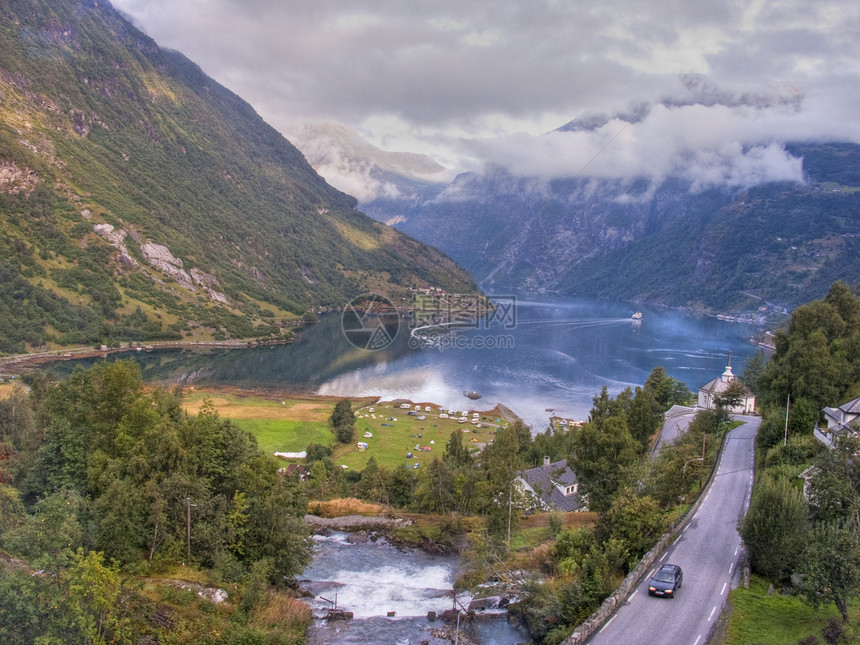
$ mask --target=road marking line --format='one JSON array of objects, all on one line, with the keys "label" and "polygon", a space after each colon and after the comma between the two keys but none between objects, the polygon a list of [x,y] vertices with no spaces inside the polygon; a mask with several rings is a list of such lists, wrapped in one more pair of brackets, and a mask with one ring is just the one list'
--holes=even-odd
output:
[{"label": "road marking line", "polygon": [[708,618],[708,622],[710,622],[712,619],[717,608],[718,607],[714,606]]},{"label": "road marking line", "polygon": [[653,577],[656,571],[656,567],[655,569],[652,569],[648,577]]},{"label": "road marking line", "polygon": [[674,542],[673,541],[673,545],[677,544],[683,536],[683,531],[682,534],[678,536]]},{"label": "road marking line", "polygon": [[632,594],[628,597],[627,602],[629,603],[638,592],[638,589],[635,589]]},{"label": "road marking line", "polygon": [[667,557],[668,553],[669,552],[664,552],[663,556],[660,559],[661,562]]},{"label": "road marking line", "polygon": [[618,614],[614,615],[613,616],[613,617],[600,629],[598,633],[600,633],[608,627],[615,618],[617,615]]},{"label": "road marking line", "polygon": [[739,545],[737,545],[735,550],[734,555],[737,556],[739,549]]},{"label": "road marking line", "polygon": [[724,595],[727,587],[727,583],[724,583],[722,590],[720,595]]},{"label": "road marking line", "polygon": [[693,645],[698,645],[698,644],[702,638],[702,635],[699,635],[696,640],[695,640]]},{"label": "road marking line", "polygon": [[733,573],[734,563],[733,561],[732,563],[730,563],[729,571],[730,575]]}]

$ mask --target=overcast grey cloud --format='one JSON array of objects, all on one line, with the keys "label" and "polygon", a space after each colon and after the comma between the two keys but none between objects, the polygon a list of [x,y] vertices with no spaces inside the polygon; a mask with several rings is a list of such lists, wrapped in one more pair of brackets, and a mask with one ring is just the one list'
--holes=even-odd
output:
[{"label": "overcast grey cloud", "polygon": [[[489,162],[501,163],[520,173],[568,177],[579,172],[608,177],[644,174],[656,179],[674,172],[685,173],[698,183],[726,182],[742,186],[766,178],[799,179],[799,165],[781,150],[782,141],[816,139],[860,140],[860,5],[856,0],[658,0],[604,0],[600,3],[538,0],[489,3],[466,0],[403,1],[399,0],[113,0],[113,4],[161,45],[181,51],[217,80],[250,102],[269,123],[283,131],[305,121],[334,121],[347,125],[385,149],[427,152],[455,171]],[[594,127],[544,135],[575,118],[601,114]],[[636,120],[626,117],[636,105],[648,107]]]}]

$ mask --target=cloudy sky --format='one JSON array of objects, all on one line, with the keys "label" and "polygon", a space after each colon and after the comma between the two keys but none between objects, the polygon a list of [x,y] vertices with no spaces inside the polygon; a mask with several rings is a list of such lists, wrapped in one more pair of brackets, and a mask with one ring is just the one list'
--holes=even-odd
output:
[{"label": "cloudy sky", "polygon": [[[476,1],[472,0],[112,0],[114,5],[162,46],[179,50],[201,66],[206,73],[250,102],[269,123],[283,131],[308,120],[345,123],[371,142],[387,150],[425,152],[455,171],[493,160],[518,172],[556,176],[583,174],[609,176],[691,174],[703,182],[750,183],[762,178],[799,178],[799,165],[781,150],[783,140],[826,139],[860,141],[860,4],[853,0],[557,0]],[[590,123],[590,128],[544,135],[575,118]]]}]

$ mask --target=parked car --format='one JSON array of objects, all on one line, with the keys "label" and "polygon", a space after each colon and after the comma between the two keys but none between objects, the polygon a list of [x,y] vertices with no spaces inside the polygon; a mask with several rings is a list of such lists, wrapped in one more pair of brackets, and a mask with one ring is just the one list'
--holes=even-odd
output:
[{"label": "parked car", "polygon": [[661,566],[649,582],[649,595],[653,596],[670,597],[675,597],[678,589],[682,586],[683,574],[681,567],[673,564],[666,564]]}]

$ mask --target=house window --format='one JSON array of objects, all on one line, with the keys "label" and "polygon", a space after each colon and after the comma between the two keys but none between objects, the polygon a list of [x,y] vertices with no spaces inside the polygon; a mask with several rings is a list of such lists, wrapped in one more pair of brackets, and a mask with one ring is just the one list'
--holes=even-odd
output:
[{"label": "house window", "polygon": [[565,494],[568,495],[574,494],[577,492],[578,484],[573,484],[575,485],[567,486]]}]

